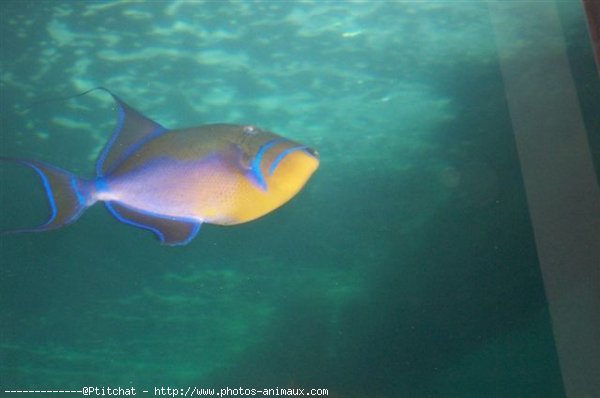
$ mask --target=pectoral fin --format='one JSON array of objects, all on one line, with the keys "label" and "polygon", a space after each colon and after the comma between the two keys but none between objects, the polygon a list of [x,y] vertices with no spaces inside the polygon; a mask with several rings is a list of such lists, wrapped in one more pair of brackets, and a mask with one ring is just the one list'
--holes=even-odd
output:
[{"label": "pectoral fin", "polygon": [[131,225],[149,230],[155,233],[161,242],[163,244],[175,246],[176,245],[185,245],[191,241],[197,234],[201,226],[201,222],[183,219],[171,218],[130,208],[117,202],[105,202],[107,208],[118,220]]}]

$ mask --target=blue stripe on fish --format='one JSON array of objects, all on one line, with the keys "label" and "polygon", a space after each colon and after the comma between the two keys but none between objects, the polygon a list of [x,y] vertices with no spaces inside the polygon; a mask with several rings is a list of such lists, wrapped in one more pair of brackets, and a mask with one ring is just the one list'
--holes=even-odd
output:
[{"label": "blue stripe on fish", "polygon": [[117,124],[113,132],[109,141],[104,148],[97,162],[96,167],[96,175],[99,177],[103,176],[104,174],[102,170],[107,156],[113,146],[114,142],[116,141],[120,134],[124,124],[125,118],[125,112],[122,106],[117,102],[118,112],[118,119]]},{"label": "blue stripe on fish", "polygon": [[308,147],[306,146],[297,146],[285,150],[278,155],[271,165],[269,171],[269,175],[272,175],[274,171],[281,161],[290,153],[294,151],[299,150],[305,149]]},{"label": "blue stripe on fish", "polygon": [[52,223],[56,217],[57,213],[57,208],[55,199],[48,178],[45,174],[40,168],[29,162],[24,163],[28,165],[39,175],[42,180],[44,189],[46,193],[51,209],[51,214],[47,222],[40,227],[43,227]]},{"label": "blue stripe on fish", "polygon": [[137,227],[148,230],[156,234],[162,244],[174,246],[185,245],[191,241],[197,234],[201,227],[202,223],[196,220],[184,218],[174,218],[150,212],[132,208],[117,202],[104,202],[110,213],[118,220],[124,223]]},{"label": "blue stripe on fish", "polygon": [[106,202],[105,205],[111,214],[118,220],[126,224],[141,228],[146,229],[156,234],[160,238],[161,242],[164,241],[164,234],[158,229],[148,225],[138,223],[128,219],[124,217],[118,212],[113,208],[113,204],[110,202]]},{"label": "blue stripe on fish", "polygon": [[84,205],[85,203],[86,198],[85,197],[80,190],[78,185],[79,185],[77,178],[73,175],[71,178],[71,186],[76,195],[79,205]]},{"label": "blue stripe on fish", "polygon": [[104,177],[100,177],[96,179],[94,183],[95,185],[96,192],[99,193],[107,192],[109,188],[106,180]]},{"label": "blue stripe on fish", "polygon": [[286,141],[280,138],[279,138],[268,141],[260,147],[252,163],[251,171],[257,183],[262,190],[265,191],[267,190],[267,186],[263,175],[260,169],[262,159],[265,153],[271,148],[281,142]]}]

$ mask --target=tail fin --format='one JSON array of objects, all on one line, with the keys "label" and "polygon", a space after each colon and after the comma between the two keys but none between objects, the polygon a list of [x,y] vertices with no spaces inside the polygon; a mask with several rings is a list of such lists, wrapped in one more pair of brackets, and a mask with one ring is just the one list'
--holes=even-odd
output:
[{"label": "tail fin", "polygon": [[37,161],[14,158],[0,157],[0,161],[16,162],[27,166],[33,169],[41,178],[48,200],[51,212],[50,216],[47,222],[37,227],[2,231],[1,234],[45,231],[59,228],[77,220],[84,210],[91,205],[89,184],[85,181],[78,178],[73,174],[59,168]]}]

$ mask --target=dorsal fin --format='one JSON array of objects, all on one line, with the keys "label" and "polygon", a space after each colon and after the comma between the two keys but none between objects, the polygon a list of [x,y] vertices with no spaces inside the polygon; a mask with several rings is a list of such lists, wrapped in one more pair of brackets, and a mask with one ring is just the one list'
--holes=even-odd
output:
[{"label": "dorsal fin", "polygon": [[99,178],[109,174],[117,168],[122,161],[128,157],[144,144],[167,131],[163,126],[145,116],[131,107],[110,91],[103,88],[101,88],[109,93],[113,97],[117,104],[118,110],[118,123],[110,139],[104,148],[101,154],[96,167],[96,173]]}]

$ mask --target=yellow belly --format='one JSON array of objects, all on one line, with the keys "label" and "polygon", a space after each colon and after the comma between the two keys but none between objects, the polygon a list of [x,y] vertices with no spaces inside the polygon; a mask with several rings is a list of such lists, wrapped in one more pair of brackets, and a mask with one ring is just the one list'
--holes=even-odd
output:
[{"label": "yellow belly", "polygon": [[[261,188],[249,177],[241,173],[235,173],[235,191],[231,197],[227,198],[221,197],[224,202],[218,203],[210,199],[210,206],[204,207],[203,211],[207,216],[206,221],[222,225],[234,225],[254,220],[280,207],[296,195],[302,188],[318,167],[319,161],[315,158],[301,151],[289,154],[280,164],[271,176],[269,170],[265,168],[263,172],[266,184],[266,191]],[[214,221],[210,221],[209,214],[218,217]],[[219,196],[220,192],[213,192],[214,196]],[[230,178],[223,176],[224,181]]]}]

